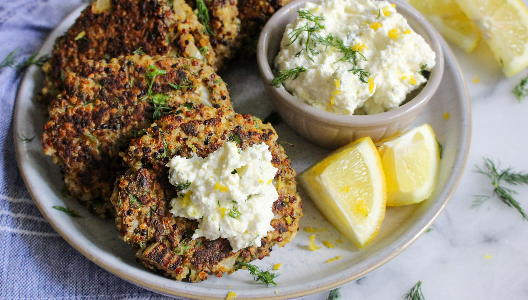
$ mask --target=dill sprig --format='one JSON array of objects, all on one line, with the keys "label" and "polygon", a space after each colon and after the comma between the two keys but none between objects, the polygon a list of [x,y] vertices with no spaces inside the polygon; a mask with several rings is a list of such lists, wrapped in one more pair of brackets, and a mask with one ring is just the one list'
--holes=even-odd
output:
[{"label": "dill sprig", "polygon": [[519,101],[520,102],[522,98],[528,96],[528,76],[524,78],[523,78],[519,84],[515,86],[514,90],[513,91],[514,94]]},{"label": "dill sprig", "polygon": [[284,71],[280,71],[278,75],[270,82],[270,85],[274,86],[278,89],[282,83],[289,78],[293,77],[293,80],[297,78],[298,77],[300,73],[304,72],[307,70],[303,67],[298,67]]},{"label": "dill sprig", "polygon": [[156,120],[160,119],[161,117],[172,113],[172,108],[166,105],[166,101],[171,97],[167,95],[157,94],[153,94],[155,95],[151,95],[151,102],[154,106],[153,119]]},{"label": "dill sprig", "polygon": [[145,53],[142,49],[142,47],[140,47],[131,53],[134,53],[132,54],[139,55],[145,55]]},{"label": "dill sprig", "polygon": [[269,284],[271,284],[278,285],[273,280],[281,274],[272,273],[268,271],[272,268],[270,267],[268,270],[264,271],[262,270],[258,267],[248,263],[244,262],[239,262],[238,268],[239,270],[242,266],[247,268],[246,269],[253,275],[257,277],[253,277],[255,281],[260,281],[266,285],[268,288]]},{"label": "dill sprig", "polygon": [[0,69],[7,67],[9,67],[13,68],[16,64],[16,56],[20,49],[17,48],[7,55],[4,59],[0,64]]},{"label": "dill sprig", "polygon": [[204,27],[207,34],[212,35],[214,34],[213,31],[209,25],[209,21],[210,21],[208,9],[206,5],[203,0],[196,0],[196,8],[195,13],[197,16],[199,21]]},{"label": "dill sprig", "polygon": [[65,207],[61,206],[53,206],[51,207],[57,210],[61,211],[67,214],[72,217],[79,218],[83,218],[82,216],[75,211]]},{"label": "dill sprig", "polygon": [[415,284],[404,297],[404,300],[425,300],[425,296],[424,298],[421,288],[422,281],[417,281],[419,282]]},{"label": "dill sprig", "polygon": [[298,9],[298,13],[300,18],[303,18],[313,22],[317,25],[318,28],[322,29],[326,28],[319,22],[325,20],[325,18],[321,16],[315,16],[314,14],[307,10],[302,10]]},{"label": "dill sprig", "polygon": [[39,67],[41,67],[51,58],[47,55],[44,55],[37,58],[37,56],[36,58],[37,53],[35,53],[21,63],[17,64],[16,69],[20,72],[24,71],[26,68],[32,65],[35,65]]},{"label": "dill sprig", "polygon": [[327,299],[328,300],[336,300],[341,298],[341,296],[340,291],[339,293],[340,288],[336,288],[336,289],[331,290]]},{"label": "dill sprig", "polygon": [[[488,158],[484,158],[484,168],[482,169],[477,166],[475,172],[483,174],[491,179],[494,189],[492,195],[496,195],[500,200],[510,207],[517,209],[524,219],[528,221],[528,217],[524,212],[520,205],[512,196],[519,194],[515,191],[501,186],[500,183],[503,181],[511,185],[528,184],[528,173],[520,172],[514,172],[512,168],[508,167],[507,169],[499,170],[500,162],[496,164]],[[491,197],[484,195],[476,195],[471,208],[477,208]]]},{"label": "dill sprig", "polygon": [[148,72],[147,71],[146,77],[152,80],[150,82],[149,84],[148,95],[151,95],[152,91],[152,87],[155,80],[158,75],[163,75],[167,74],[167,71],[165,70],[159,69],[155,66],[154,65],[150,65],[146,68],[151,69],[153,70]]}]

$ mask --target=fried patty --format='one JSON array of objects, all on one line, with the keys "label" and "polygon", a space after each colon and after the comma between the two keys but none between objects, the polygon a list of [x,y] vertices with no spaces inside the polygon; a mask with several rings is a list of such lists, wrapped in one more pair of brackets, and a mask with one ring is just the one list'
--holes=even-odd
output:
[{"label": "fried patty", "polygon": [[[216,58],[207,34],[190,7],[182,0],[174,0],[173,7],[165,0],[100,0],[94,2],[85,9],[65,34],[57,39],[50,59],[43,67],[46,77],[41,99],[46,104],[53,100],[64,88],[64,78],[67,73],[86,60],[98,60],[115,58],[122,55],[130,55],[134,53],[143,53],[153,56],[157,55],[183,57],[193,57],[202,58],[211,66],[216,66]],[[103,3],[109,3],[107,7]]]},{"label": "fried patty", "polygon": [[94,214],[101,217],[113,217],[113,208],[109,200],[112,194],[115,179],[126,171],[118,152],[127,150],[130,140],[141,135],[141,130],[148,128],[154,120],[170,113],[179,113],[196,105],[205,104],[213,106],[210,110],[217,111],[220,118],[234,113],[225,84],[213,69],[200,60],[196,59],[140,56],[136,55],[105,61],[87,61],[79,65],[71,72],[65,73],[65,87],[63,92],[50,106],[50,118],[44,129],[42,140],[44,154],[53,156],[53,161],[61,166],[65,183],[70,195],[79,200]]},{"label": "fried patty", "polygon": [[[221,278],[224,271],[230,273],[236,270],[238,262],[247,262],[268,256],[274,245],[285,246],[297,233],[302,212],[301,201],[296,188],[295,173],[283,149],[276,141],[277,135],[272,126],[248,115],[232,115],[228,118],[219,118],[218,112],[208,107],[197,106],[180,114],[165,116],[150,127],[142,138],[133,140],[123,157],[129,168],[125,175],[118,177],[112,199],[117,214],[116,224],[122,238],[133,247],[139,261],[149,268],[159,270],[167,276],[171,276],[178,280],[186,280],[197,282],[207,279],[209,273]],[[170,200],[179,196],[177,190],[169,181],[167,164],[170,158],[177,155],[188,158],[195,154],[204,158],[224,145],[228,141],[235,141],[241,150],[257,143],[267,143],[272,154],[272,165],[279,169],[273,181],[279,195],[278,199],[273,205],[274,218],[271,222],[273,229],[261,241],[262,247],[249,247],[233,252],[228,240],[223,238],[209,240],[203,237],[192,240],[192,236],[198,225],[198,221],[174,216],[170,213]],[[156,153],[168,153],[168,156],[160,156]]]},{"label": "fried patty", "polygon": [[240,39],[245,45],[247,49],[256,50],[258,38],[262,29],[271,16],[280,8],[292,1],[293,0],[238,0],[238,6],[239,18],[241,21],[241,28]]},{"label": "fried patty", "polygon": [[207,10],[200,9],[200,1],[192,0],[186,0],[187,4],[194,9],[194,12],[198,14],[198,19],[206,13],[209,20],[205,25],[207,30],[209,30],[211,43],[216,55],[217,61],[217,69],[222,69],[229,60],[233,57],[240,46],[239,34],[240,30],[240,20],[238,16],[237,0],[203,0],[202,2]]}]

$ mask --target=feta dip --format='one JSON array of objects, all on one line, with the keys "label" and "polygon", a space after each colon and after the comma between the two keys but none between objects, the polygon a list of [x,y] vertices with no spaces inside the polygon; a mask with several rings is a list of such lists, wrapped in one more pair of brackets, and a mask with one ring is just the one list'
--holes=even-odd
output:
[{"label": "feta dip", "polygon": [[278,170],[271,163],[272,155],[265,143],[255,144],[243,150],[238,149],[235,142],[227,142],[219,149],[204,158],[194,155],[189,159],[178,156],[173,157],[168,164],[169,170],[169,180],[180,192],[178,197],[171,200],[171,213],[175,216],[199,220],[199,225],[192,238],[204,237],[211,240],[222,238],[228,239],[234,251],[251,246],[259,247],[261,243],[261,238],[266,236],[268,231],[274,230],[270,223],[273,218],[272,205],[279,197],[274,185],[273,180]]},{"label": "feta dip", "polygon": [[385,1],[359,0],[328,0],[319,4],[307,3],[294,23],[288,25],[281,42],[281,49],[275,60],[275,68],[281,72],[275,79],[282,77],[284,87],[297,98],[304,102],[320,109],[339,114],[376,114],[396,108],[405,100],[408,93],[416,89],[428,80],[421,74],[423,70],[430,71],[435,65],[435,53],[419,34],[413,31],[403,16],[396,12],[395,6]]}]

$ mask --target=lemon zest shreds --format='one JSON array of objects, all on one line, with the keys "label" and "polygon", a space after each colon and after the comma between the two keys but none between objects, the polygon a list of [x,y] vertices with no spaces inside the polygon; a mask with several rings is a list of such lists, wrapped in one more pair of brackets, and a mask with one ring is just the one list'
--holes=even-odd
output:
[{"label": "lemon zest shreds", "polygon": [[338,79],[334,79],[334,83],[336,87],[336,89],[339,89],[341,84],[341,81]]},{"label": "lemon zest shreds", "polygon": [[391,12],[389,11],[389,7],[384,7],[382,10],[383,13],[386,17],[390,17],[391,16]]},{"label": "lemon zest shreds", "polygon": [[413,77],[413,76],[412,74],[409,80],[410,84],[412,85],[416,85],[417,83],[416,79]]},{"label": "lemon zest shreds", "polygon": [[226,208],[217,208],[221,211],[222,217],[223,218],[224,218],[226,213],[226,211],[230,210]]},{"label": "lemon zest shreds", "polygon": [[274,271],[275,270],[279,270],[281,268],[282,264],[280,263],[276,264],[273,266]]},{"label": "lemon zest shreds", "polygon": [[390,5],[394,8],[396,8],[396,4],[392,4]]},{"label": "lemon zest shreds", "polygon": [[372,94],[374,90],[375,85],[374,80],[372,77],[368,79],[369,88],[369,92]]},{"label": "lemon zest shreds", "polygon": [[338,256],[331,259],[328,259],[326,262],[328,263],[339,260],[341,257],[341,255]]},{"label": "lemon zest shreds", "polygon": [[406,34],[411,34],[412,31],[409,29],[408,29],[403,32]]},{"label": "lemon zest shreds", "polygon": [[404,75],[402,76],[402,80],[404,80],[408,78],[406,77],[408,76]]},{"label": "lemon zest shreds", "polygon": [[229,291],[225,299],[227,300],[234,299],[238,296],[237,295],[235,292],[230,291],[230,293]]},{"label": "lemon zest shreds", "polygon": [[340,244],[343,242],[342,239],[337,239],[336,242]]},{"label": "lemon zest shreds", "polygon": [[491,257],[492,256],[488,255],[483,256],[488,259],[491,259]]},{"label": "lemon zest shreds", "polygon": [[448,112],[444,112],[443,117],[446,121],[449,120],[450,116],[450,114]]},{"label": "lemon zest shreds", "polygon": [[221,185],[218,181],[215,185],[214,190],[217,191],[215,190],[220,190],[222,192],[226,192],[228,191],[228,187]]},{"label": "lemon zest shreds", "polygon": [[381,27],[382,27],[382,24],[379,22],[375,22],[371,24],[370,27],[371,29],[376,30]]},{"label": "lemon zest shreds", "polygon": [[309,247],[308,247],[310,251],[315,251],[321,248],[322,247],[318,247],[315,243],[314,241],[315,239],[315,235],[311,235],[310,238],[310,242]]},{"label": "lemon zest shreds", "polygon": [[323,241],[324,246],[326,246],[328,248],[333,248],[335,247],[334,244],[330,243],[332,242],[327,241]]},{"label": "lemon zest shreds", "polygon": [[395,39],[399,37],[399,29],[395,28],[390,30],[389,29],[388,35],[390,38]]},{"label": "lemon zest shreds", "polygon": [[364,49],[368,50],[368,47],[364,44],[360,43],[356,43],[352,48],[352,50],[357,51],[359,51]]},{"label": "lemon zest shreds", "polygon": [[83,38],[84,36],[85,38],[86,32],[84,31],[80,32],[74,39],[76,41]]},{"label": "lemon zest shreds", "polygon": [[269,179],[267,183],[269,186],[272,182],[272,179]]},{"label": "lemon zest shreds", "polygon": [[290,225],[291,225],[292,221],[292,218],[289,216],[288,215],[285,219],[287,224]]},{"label": "lemon zest shreds", "polygon": [[334,105],[335,103],[335,98],[332,96],[330,96],[330,105]]},{"label": "lemon zest shreds", "polygon": [[473,81],[473,83],[479,83],[480,79],[479,80],[478,75],[475,75]]}]

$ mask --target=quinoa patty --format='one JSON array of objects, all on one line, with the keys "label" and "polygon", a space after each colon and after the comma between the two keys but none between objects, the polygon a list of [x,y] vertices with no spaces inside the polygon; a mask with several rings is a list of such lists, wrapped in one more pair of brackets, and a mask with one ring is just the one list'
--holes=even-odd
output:
[{"label": "quinoa patty", "polygon": [[[207,34],[190,7],[182,0],[174,0],[175,5],[171,6],[166,0],[100,0],[94,2],[87,7],[65,34],[57,39],[50,59],[43,67],[46,77],[41,99],[46,104],[53,100],[65,87],[63,81],[67,73],[86,60],[98,60],[115,58],[122,55],[131,55],[134,51],[152,56],[157,55],[181,57],[192,57],[203,58],[211,66],[216,66],[216,59]],[[179,11],[174,11],[175,6]],[[100,3],[108,3],[106,6]]]},{"label": "quinoa patty", "polygon": [[67,188],[70,194],[82,202],[95,214],[101,217],[109,217],[113,215],[113,208],[109,200],[112,194],[115,179],[125,171],[119,152],[127,149],[130,140],[141,135],[141,130],[148,128],[153,121],[167,114],[176,113],[200,104],[212,105],[220,118],[234,113],[225,84],[215,72],[201,60],[195,59],[140,56],[114,58],[110,62],[100,61],[87,61],[65,75],[65,90],[50,106],[50,119],[44,127],[42,141],[44,153],[53,157],[53,161],[61,166]]},{"label": "quinoa patty", "polygon": [[[197,282],[207,279],[209,273],[221,278],[223,272],[232,273],[237,269],[237,262],[247,262],[268,256],[274,245],[285,246],[297,233],[302,212],[301,200],[297,192],[295,173],[283,149],[276,141],[277,135],[272,126],[248,115],[232,115],[228,118],[219,118],[214,110],[208,107],[197,106],[190,110],[185,110],[182,114],[165,116],[150,127],[142,138],[133,140],[124,155],[124,159],[129,168],[125,175],[118,177],[111,200],[116,210],[116,224],[122,238],[133,247],[139,261],[149,268],[160,270],[167,276],[171,276],[178,280],[186,280]],[[168,175],[169,169],[166,165],[173,156],[191,157],[194,153],[203,158],[224,145],[225,141],[235,141],[241,150],[256,143],[267,143],[272,154],[272,165],[279,169],[273,181],[280,198],[273,204],[274,219],[270,223],[274,229],[261,240],[262,246],[257,248],[253,246],[233,252],[228,240],[221,238],[214,240],[209,240],[203,237],[195,239],[191,238],[198,225],[198,221],[172,216],[170,212],[170,200],[178,196],[178,190],[169,182]],[[156,153],[167,151],[168,155],[160,158]]]}]

